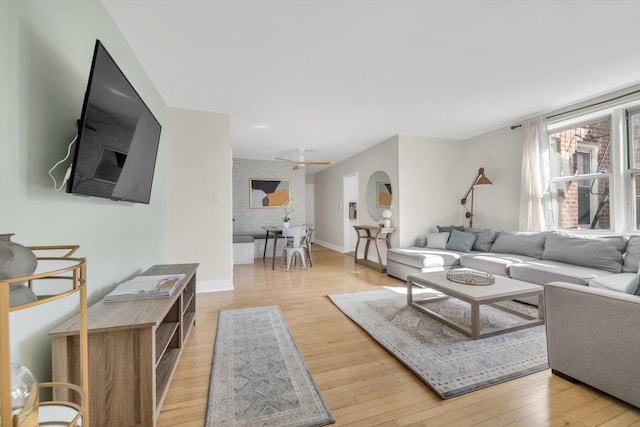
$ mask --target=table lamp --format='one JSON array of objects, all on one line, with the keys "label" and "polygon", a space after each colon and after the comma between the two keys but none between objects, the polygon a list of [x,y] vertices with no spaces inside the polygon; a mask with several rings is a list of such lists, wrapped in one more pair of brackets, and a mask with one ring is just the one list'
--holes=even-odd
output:
[{"label": "table lamp", "polygon": [[392,214],[391,210],[387,209],[384,209],[382,213],[383,221],[383,225],[386,229],[387,228],[391,227],[391,222],[390,222],[392,215]]}]

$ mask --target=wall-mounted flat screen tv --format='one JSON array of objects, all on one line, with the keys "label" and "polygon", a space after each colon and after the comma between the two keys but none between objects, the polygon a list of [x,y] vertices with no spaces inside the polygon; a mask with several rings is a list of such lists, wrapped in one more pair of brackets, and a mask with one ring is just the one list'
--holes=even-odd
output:
[{"label": "wall-mounted flat screen tv", "polygon": [[96,40],[93,59],[79,126],[72,168],[67,187],[68,193],[148,204],[150,200],[151,190],[161,130],[161,126],[100,41]]}]

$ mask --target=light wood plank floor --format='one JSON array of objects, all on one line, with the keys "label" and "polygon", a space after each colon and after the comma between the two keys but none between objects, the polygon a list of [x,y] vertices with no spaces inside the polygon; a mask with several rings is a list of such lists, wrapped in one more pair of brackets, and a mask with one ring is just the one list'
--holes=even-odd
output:
[{"label": "light wood plank floor", "polygon": [[198,294],[197,319],[171,385],[158,422],[159,426],[202,426],[204,422],[218,311],[228,309],[272,305],[279,305],[286,319],[292,334],[309,368],[336,420],[336,426],[565,426],[640,426],[640,410],[584,385],[570,383],[553,375],[548,370],[447,400],[440,399],[422,382],[337,309],[325,295],[332,293],[343,293],[393,286],[404,287],[403,282],[360,265],[354,266],[353,257],[316,246],[314,250],[314,266],[306,271],[298,268],[287,273],[284,268],[270,269],[270,259],[265,263],[257,259],[254,265],[234,265],[234,291]]}]

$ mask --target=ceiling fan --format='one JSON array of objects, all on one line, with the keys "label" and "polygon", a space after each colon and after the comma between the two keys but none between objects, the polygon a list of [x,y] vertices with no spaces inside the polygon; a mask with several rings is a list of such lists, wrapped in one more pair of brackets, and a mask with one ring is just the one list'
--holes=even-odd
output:
[{"label": "ceiling fan", "polygon": [[297,170],[301,167],[305,167],[307,165],[328,165],[331,163],[328,161],[306,161],[304,158],[304,150],[298,150],[299,152],[298,160],[294,160],[285,158],[276,157],[276,160],[280,160],[292,163],[294,163],[293,170]]}]

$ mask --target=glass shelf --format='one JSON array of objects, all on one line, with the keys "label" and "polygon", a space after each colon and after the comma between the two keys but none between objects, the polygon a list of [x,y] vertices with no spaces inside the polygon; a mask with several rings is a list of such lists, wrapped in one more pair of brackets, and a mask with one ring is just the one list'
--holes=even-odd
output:
[{"label": "glass shelf", "polygon": [[54,401],[40,402],[38,410],[38,426],[79,427],[85,425],[83,422],[83,415],[86,410],[86,395],[80,387],[74,384],[57,382],[39,384],[40,389],[49,388],[67,388],[73,390],[79,398],[80,404],[69,401]]}]

